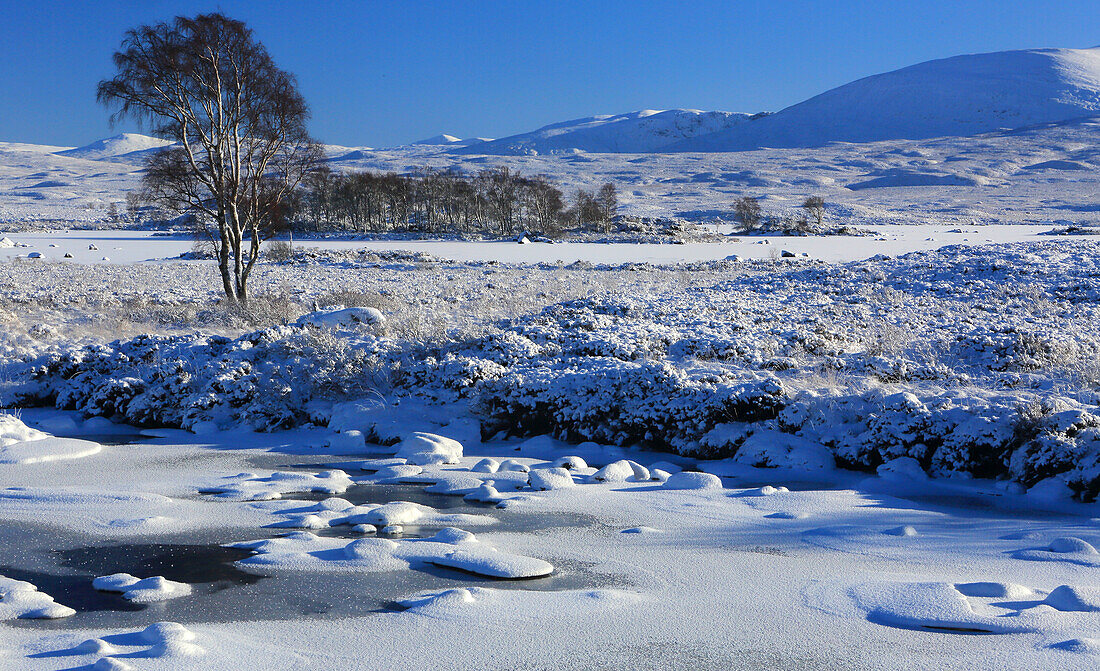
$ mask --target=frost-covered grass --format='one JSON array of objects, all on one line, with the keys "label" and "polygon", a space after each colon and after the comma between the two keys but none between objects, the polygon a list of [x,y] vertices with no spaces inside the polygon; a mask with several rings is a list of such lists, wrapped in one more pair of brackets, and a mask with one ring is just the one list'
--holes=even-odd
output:
[{"label": "frost-covered grass", "polygon": [[[515,266],[354,256],[262,267],[257,291],[278,287],[282,302],[260,303],[266,322],[221,320],[222,337],[191,335],[197,324],[157,317],[172,287],[191,286],[190,311],[216,291],[207,269],[193,265],[49,267],[64,276],[19,275],[22,265],[9,265],[14,293],[25,303],[64,312],[48,286],[93,286],[87,275],[131,289],[111,298],[84,287],[78,298],[119,314],[142,294],[150,330],[172,333],[76,349],[28,347],[26,362],[5,365],[11,395],[22,403],[48,403],[140,423],[192,427],[203,422],[268,429],[328,421],[333,404],[362,396],[416,397],[478,415],[486,436],[501,431],[519,435],[551,434],[573,442],[638,445],[698,456],[738,458],[754,465],[792,465],[820,458],[801,448],[741,449],[757,432],[778,431],[828,451],[840,466],[870,470],[906,457],[934,475],[1010,478],[1030,487],[1054,476],[1086,499],[1100,491],[1100,415],[1097,411],[1100,277],[1094,242],[1062,241],[933,251],[845,264],[716,261],[679,266]],[[284,325],[311,307],[336,304],[378,307],[388,318],[381,329],[324,331]]]}]

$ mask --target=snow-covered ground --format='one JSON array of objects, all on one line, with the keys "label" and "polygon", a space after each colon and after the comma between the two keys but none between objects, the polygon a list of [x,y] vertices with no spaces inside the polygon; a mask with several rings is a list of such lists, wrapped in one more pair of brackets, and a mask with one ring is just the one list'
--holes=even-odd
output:
[{"label": "snow-covered ground", "polygon": [[[415,145],[379,150],[328,146],[331,167],[340,170],[380,170],[406,172],[425,166],[475,171],[494,166],[506,166],[525,174],[547,174],[567,195],[579,188],[595,189],[609,180],[618,186],[621,212],[629,215],[732,221],[733,200],[743,195],[760,197],[766,211],[778,214],[798,207],[808,195],[819,195],[827,201],[827,222],[872,227],[888,224],[944,224],[952,227],[1000,223],[1016,224],[1093,223],[1100,221],[1096,204],[1100,194],[1096,144],[1098,121],[1090,118],[974,136],[832,144],[816,149],[767,149],[721,153],[667,153],[621,154],[577,152],[559,155],[493,156],[457,154],[440,145]],[[54,154],[60,148],[0,143],[0,230],[30,225],[58,228],[108,222],[110,204],[125,213],[125,193],[139,184],[142,152],[97,161]]]},{"label": "snow-covered ground", "polygon": [[[724,488],[682,489],[711,484],[703,478],[670,478],[659,454],[557,444],[558,456],[583,453],[549,490],[537,491],[524,485],[549,468],[545,440],[484,443],[446,426],[439,431],[467,439],[455,463],[412,467],[389,478],[415,483],[443,482],[453,504],[355,504],[399,458],[362,459],[364,450],[383,457],[399,449],[353,444],[322,428],[271,435],[213,434],[156,431],[139,444],[110,446],[60,468],[39,464],[0,464],[6,488],[0,491],[0,565],[20,579],[56,587],[49,596],[78,610],[51,609],[54,620],[23,620],[5,630],[0,669],[478,668],[571,669],[762,668],[1095,668],[1097,656],[1096,553],[1100,530],[1086,505],[1050,502],[1019,509],[1015,495],[966,484],[931,486],[903,472],[885,479],[825,472],[814,490],[790,490],[748,482],[749,478],[781,486],[785,475],[760,471],[723,479]],[[250,549],[232,566],[189,568],[160,558],[161,588],[189,578],[188,592],[138,609],[92,586],[116,588],[107,574],[136,572],[158,542],[166,548],[236,545]],[[68,432],[103,431],[63,412],[25,411],[24,421]],[[547,564],[553,575],[516,582],[477,576],[487,569],[499,574]],[[29,593],[0,582],[0,608],[21,608]],[[595,467],[624,458],[637,461],[621,475],[597,480]],[[461,501],[485,482],[494,482],[496,506]],[[249,482],[242,497],[200,493],[238,487]]]},{"label": "snow-covered ground", "polygon": [[[642,263],[667,264],[725,259],[734,256],[745,259],[774,259],[785,251],[801,256],[833,262],[865,259],[880,254],[895,255],[959,244],[976,245],[1049,239],[1050,225],[998,225],[957,227],[944,225],[884,225],[876,227],[874,236],[738,236],[731,224],[706,228],[728,236],[723,242],[674,244],[561,242],[518,244],[514,241],[363,240],[347,239],[297,240],[297,248],[328,250],[406,251],[444,259],[468,262],[490,261],[525,264],[586,262],[609,264]],[[65,230],[51,233],[12,233],[5,235],[16,246],[0,248],[0,259],[22,258],[29,262],[128,263],[171,260],[196,248],[194,241],[184,234],[166,235],[130,230]],[[28,258],[36,252],[40,257]]]},{"label": "snow-covered ground", "polygon": [[[808,258],[671,265],[514,264],[332,249],[257,269],[256,292],[291,292],[273,327],[237,337],[243,326],[209,321],[227,337],[210,337],[195,309],[211,309],[218,285],[204,263],[4,263],[4,396],[78,410],[27,409],[0,422],[0,611],[7,619],[0,669],[471,668],[972,668],[1093,668],[1097,660],[1097,504],[1089,503],[1099,486],[1096,240],[1043,237],[1010,243],[963,245],[837,264]],[[374,302],[385,318],[296,317],[337,290]],[[176,334],[100,344],[123,329]],[[134,430],[96,416],[191,429]]]}]

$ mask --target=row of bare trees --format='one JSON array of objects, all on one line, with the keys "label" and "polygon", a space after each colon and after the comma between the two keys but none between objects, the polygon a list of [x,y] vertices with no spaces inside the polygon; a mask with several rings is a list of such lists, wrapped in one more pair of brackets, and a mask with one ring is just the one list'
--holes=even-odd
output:
[{"label": "row of bare trees", "polygon": [[735,200],[733,206],[733,216],[745,232],[752,232],[764,229],[771,231],[786,231],[794,233],[809,233],[821,228],[827,205],[821,196],[808,196],[800,206],[802,212],[799,217],[789,214],[781,216],[765,214],[757,198],[745,195]]},{"label": "row of bare trees", "polygon": [[607,231],[617,211],[617,199],[615,186],[608,182],[594,194],[582,190],[577,192],[571,204],[567,204],[563,193],[545,175],[525,176],[506,167],[497,167],[470,174],[452,170],[422,168],[410,174],[363,172],[340,173],[325,169],[315,171],[306,179],[292,218],[298,227],[322,231],[347,231],[365,233],[409,230],[425,233],[476,233],[505,236],[527,232],[553,233],[565,227]]}]

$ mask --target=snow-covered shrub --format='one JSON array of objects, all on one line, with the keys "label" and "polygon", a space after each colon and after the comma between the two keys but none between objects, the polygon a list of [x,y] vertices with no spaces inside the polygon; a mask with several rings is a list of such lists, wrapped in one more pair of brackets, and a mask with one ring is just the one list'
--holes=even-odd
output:
[{"label": "snow-covered shrub", "polygon": [[785,388],[771,375],[757,374],[742,380],[709,376],[696,377],[665,362],[633,362],[604,357],[583,358],[567,358],[553,365],[510,373],[483,385],[480,403],[482,410],[502,428],[519,435],[553,434],[573,442],[591,441],[621,445],[638,443],[660,447],[689,450],[696,446],[698,437],[717,424],[729,420],[750,421],[772,418],[784,402]]},{"label": "snow-covered shrub", "polygon": [[[264,427],[327,421],[333,399],[354,400],[379,388],[392,397],[413,396],[447,406],[441,413],[480,412],[486,436],[500,430],[620,444],[638,443],[705,457],[734,457],[761,465],[784,465],[825,448],[840,465],[872,472],[885,463],[911,463],[931,474],[1008,478],[1057,490],[1066,483],[1085,499],[1097,494],[1100,452],[1089,416],[1100,416],[1100,243],[1064,242],[949,248],[845,264],[714,261],[662,267],[642,263],[517,266],[493,263],[461,263],[345,251],[307,255],[291,265],[263,264],[255,280],[296,310],[315,304],[382,308],[388,321],[386,334],[279,327],[235,337],[240,321],[202,316],[218,286],[187,265],[165,269],[48,266],[0,267],[4,327],[0,333],[0,394],[19,384],[24,402],[47,402],[144,423],[190,426],[203,421]],[[138,326],[164,318],[220,329],[231,336],[134,337],[103,345],[57,348],[76,323],[102,343],[105,323],[134,332],[119,315],[133,314]],[[28,334],[35,322],[56,325],[60,335],[39,341]],[[122,297],[89,294],[88,284],[124,287]],[[782,438],[783,451],[764,449],[777,430],[799,439]],[[1084,414],[1064,422],[1067,410]]]},{"label": "snow-covered shrub", "polygon": [[147,336],[41,357],[18,393],[22,403],[53,403],[59,408],[80,410],[86,414],[118,417],[134,424],[191,427],[199,422],[212,421],[220,425],[244,425],[263,430],[289,427],[307,421],[313,404],[369,394],[385,380],[380,341],[366,335],[354,346],[324,330],[274,327],[232,339],[223,337]]}]

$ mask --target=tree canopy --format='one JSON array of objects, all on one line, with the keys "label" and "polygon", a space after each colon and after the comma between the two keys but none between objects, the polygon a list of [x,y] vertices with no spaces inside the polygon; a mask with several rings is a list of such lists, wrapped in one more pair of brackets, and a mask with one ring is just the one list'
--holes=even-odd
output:
[{"label": "tree canopy", "polygon": [[142,187],[146,197],[175,212],[193,215],[214,244],[226,296],[233,302],[247,303],[247,279],[259,255],[260,243],[275,232],[298,184],[317,166],[321,152],[306,130],[310,112],[293,76],[277,67],[266,50],[244,23],[215,12],[128,30],[114,59],[118,74],[98,84],[97,99],[114,110],[112,121],[127,117],[151,124],[153,133],[175,143],[150,157]]}]

